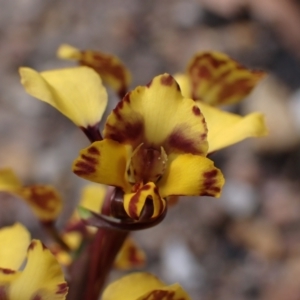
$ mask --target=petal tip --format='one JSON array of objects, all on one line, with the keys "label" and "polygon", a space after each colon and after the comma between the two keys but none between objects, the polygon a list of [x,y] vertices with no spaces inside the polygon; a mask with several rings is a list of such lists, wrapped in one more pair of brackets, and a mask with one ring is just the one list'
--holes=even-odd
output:
[{"label": "petal tip", "polygon": [[56,54],[58,55],[56,56],[62,59],[75,60],[80,60],[81,56],[81,51],[78,49],[68,44],[62,44],[58,49]]}]

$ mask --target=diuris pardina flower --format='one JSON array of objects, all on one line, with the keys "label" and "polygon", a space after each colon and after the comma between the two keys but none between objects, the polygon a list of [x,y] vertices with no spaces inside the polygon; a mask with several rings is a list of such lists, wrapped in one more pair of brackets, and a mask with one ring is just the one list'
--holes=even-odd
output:
[{"label": "diuris pardina flower", "polygon": [[80,152],[80,156],[74,163],[73,169],[76,174],[86,179],[100,183],[115,186],[123,190],[124,194],[124,209],[130,218],[137,220],[141,217],[146,201],[152,201],[152,210],[148,218],[154,218],[161,214],[166,208],[165,198],[172,195],[205,195],[218,197],[224,182],[223,175],[206,156],[208,150],[207,131],[205,120],[200,110],[193,100],[184,98],[176,81],[168,74],[156,76],[148,86],[140,86],[126,95],[108,117],[104,130],[104,139],[95,143]]},{"label": "diuris pardina flower", "polygon": [[[57,300],[61,300],[65,299],[68,291],[68,287],[66,283],[60,266],[49,250],[38,240],[32,240],[30,243],[30,234],[20,223],[0,229],[0,238],[1,242],[0,253],[0,299],[11,300],[46,300],[50,299]],[[24,262],[28,258],[23,269],[22,267]]]}]

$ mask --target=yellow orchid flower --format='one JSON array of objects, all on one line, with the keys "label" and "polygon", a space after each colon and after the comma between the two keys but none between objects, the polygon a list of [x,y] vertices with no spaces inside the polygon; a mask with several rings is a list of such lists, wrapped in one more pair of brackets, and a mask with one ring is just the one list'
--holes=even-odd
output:
[{"label": "yellow orchid flower", "polygon": [[223,111],[213,106],[237,103],[246,97],[265,75],[263,72],[249,70],[232,59],[225,54],[217,52],[198,52],[189,63],[185,74],[177,74],[174,76],[180,86],[183,96],[194,99],[204,116],[207,124],[208,132],[209,153],[213,152],[243,140],[249,137],[256,137],[265,136],[267,132],[264,120],[264,116],[260,113],[253,113],[244,117]]},{"label": "yellow orchid flower", "polygon": [[[73,169],[75,174],[91,181],[118,187],[124,191],[124,208],[128,216],[136,221],[142,218],[154,218],[162,214],[166,207],[165,198],[172,195],[205,195],[219,197],[224,181],[221,171],[215,167],[212,161],[205,157],[208,149],[206,124],[203,115],[193,100],[183,98],[178,85],[171,75],[165,74],[154,78],[148,86],[140,86],[128,93],[108,117],[104,131],[104,140],[96,142],[80,152],[80,157],[74,162]],[[143,211],[145,207],[149,208],[147,212]]]},{"label": "yellow orchid flower", "polygon": [[48,223],[53,221],[57,218],[60,213],[62,209],[62,200],[55,188],[49,185],[37,185],[23,186],[23,185],[15,174],[11,169],[7,168],[5,169],[0,169],[0,192],[5,192],[13,195],[18,197],[22,199],[29,205],[33,212],[41,222]]},{"label": "yellow orchid flower", "polygon": [[126,93],[129,85],[131,81],[131,74],[122,62],[118,57],[113,55],[91,50],[86,50],[82,51],[72,46],[66,44],[62,44],[59,48],[57,52],[58,57],[64,59],[73,60],[77,61],[81,65],[88,66],[95,70],[101,77],[104,83],[108,85],[117,92],[121,99]]},{"label": "yellow orchid flower", "polygon": [[132,273],[110,284],[105,290],[102,296],[102,300],[144,300],[149,299],[162,300],[166,299],[179,300],[190,300],[189,296],[182,288],[179,284],[175,284],[168,286],[164,283],[154,276],[148,273]]},{"label": "yellow orchid flower", "polygon": [[[23,225],[18,224],[0,229],[0,238],[1,242],[0,253],[0,298],[10,300],[26,300],[39,299],[44,300],[48,299],[59,300],[65,299],[68,291],[68,287],[66,283],[60,266],[48,249],[38,240],[32,240],[30,243],[30,234]],[[19,270],[27,257],[27,261],[22,271]]]},{"label": "yellow orchid flower", "polygon": [[32,69],[24,67],[20,68],[21,82],[28,94],[33,96],[51,105],[84,130],[97,126],[101,119],[107,104],[107,93],[98,74],[90,68],[84,66],[57,70],[53,70],[39,73]]}]

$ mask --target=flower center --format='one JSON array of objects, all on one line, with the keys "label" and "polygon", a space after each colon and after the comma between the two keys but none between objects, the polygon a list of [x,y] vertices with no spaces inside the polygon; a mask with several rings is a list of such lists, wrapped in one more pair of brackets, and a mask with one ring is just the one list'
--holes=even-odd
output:
[{"label": "flower center", "polygon": [[164,172],[166,167],[167,159],[167,155],[163,148],[157,149],[152,147],[147,147],[143,145],[145,144],[140,144],[134,151],[131,157],[130,165],[127,172],[129,182],[132,184],[140,183],[144,184],[148,182],[156,182],[160,179]]}]

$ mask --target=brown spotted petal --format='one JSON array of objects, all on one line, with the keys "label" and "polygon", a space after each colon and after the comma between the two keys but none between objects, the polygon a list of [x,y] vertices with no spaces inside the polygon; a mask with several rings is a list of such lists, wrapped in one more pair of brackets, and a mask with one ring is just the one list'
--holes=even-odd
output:
[{"label": "brown spotted petal", "polygon": [[110,284],[103,293],[102,300],[122,300],[126,299],[139,300],[179,300],[190,300],[189,295],[183,290],[179,284],[175,284],[168,286],[157,278],[151,274],[147,273],[132,273]]},{"label": "brown spotted petal", "polygon": [[128,94],[117,106],[109,116],[106,123],[104,133],[105,138],[132,145],[134,149],[144,142],[144,147],[152,147],[158,150],[162,146],[168,155],[171,152],[189,153],[206,155],[208,146],[206,140],[207,134],[207,130],[204,118],[200,110],[191,99],[187,99],[183,98],[178,85],[172,76],[168,74],[156,76],[148,86],[140,86]]},{"label": "brown spotted petal", "polygon": [[133,268],[136,268],[141,267],[145,265],[146,257],[146,256],[143,250],[137,246],[135,242],[129,236],[125,241],[117,256],[114,264],[116,268],[124,270],[129,270]]},{"label": "brown spotted petal", "polygon": [[54,187],[47,185],[34,185],[22,188],[17,194],[28,204],[34,213],[42,222],[46,222],[53,221],[58,217],[62,209],[62,201],[61,197]]},{"label": "brown spotted petal", "polygon": [[125,194],[124,197],[124,207],[127,214],[133,219],[137,220],[142,217],[147,219],[154,218],[160,215],[165,211],[166,207],[166,202],[161,198],[159,194],[158,189],[153,182],[149,182],[138,189],[135,193]]},{"label": "brown spotted petal", "polygon": [[264,77],[265,73],[260,71],[252,71],[233,60],[225,54],[217,52],[202,52],[195,55],[190,62],[187,69],[187,73],[191,86],[191,97],[195,100],[200,100],[211,105],[219,105],[230,104],[238,102],[247,96],[261,79]]},{"label": "brown spotted petal", "polygon": [[120,59],[116,56],[97,51],[89,50],[81,51],[69,45],[63,44],[58,50],[58,55],[60,58],[74,60],[78,61],[82,65],[87,66],[94,69],[101,77],[104,83],[110,86],[117,92],[120,97],[123,97],[126,93],[129,85],[131,81],[131,75],[129,71]]},{"label": "brown spotted petal", "polygon": [[163,198],[174,195],[197,196],[197,195],[206,196],[219,197],[224,183],[224,178],[222,173],[219,169],[215,167],[213,161],[205,157],[189,154],[173,154],[169,156],[168,165],[165,174],[157,184],[159,188],[160,194]]},{"label": "brown spotted petal", "polygon": [[108,185],[120,187],[125,191],[131,191],[131,185],[127,181],[126,176],[127,167],[130,161],[131,147],[119,143],[112,140],[104,139],[104,140],[96,142],[84,149],[80,151],[80,156],[73,162],[73,172],[77,175],[91,181]]},{"label": "brown spotted petal", "polygon": [[44,222],[53,221],[57,218],[61,211],[62,207],[62,201],[61,197],[55,188],[49,185],[35,185],[24,187],[16,175],[11,169],[7,168],[8,169],[0,169],[0,192],[6,192],[14,195],[19,197],[25,201],[29,205],[33,212],[38,218],[40,220]]}]

